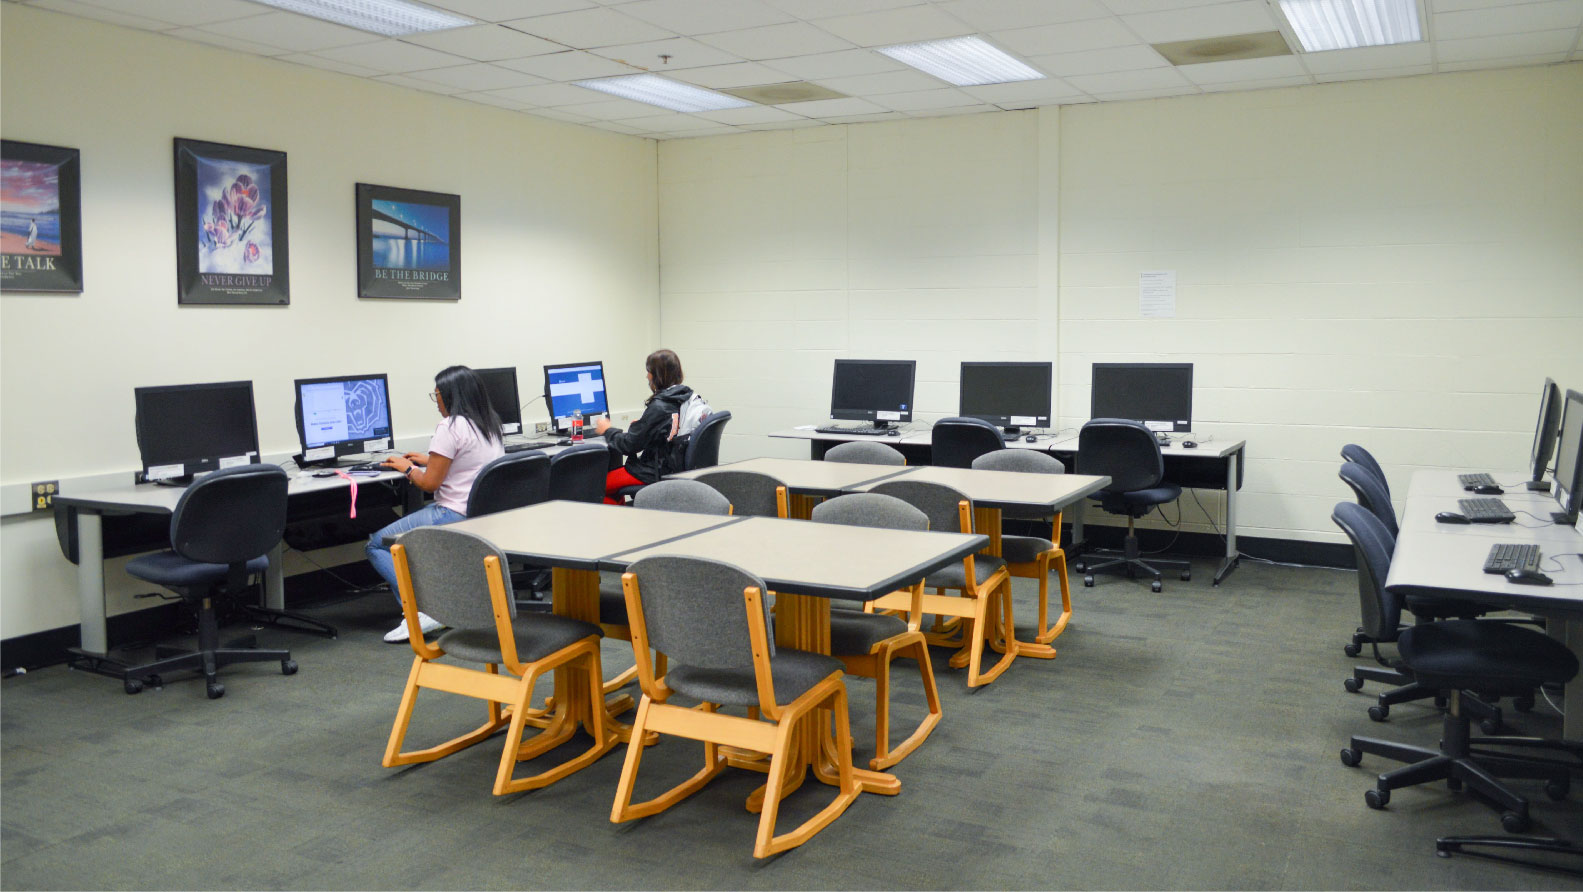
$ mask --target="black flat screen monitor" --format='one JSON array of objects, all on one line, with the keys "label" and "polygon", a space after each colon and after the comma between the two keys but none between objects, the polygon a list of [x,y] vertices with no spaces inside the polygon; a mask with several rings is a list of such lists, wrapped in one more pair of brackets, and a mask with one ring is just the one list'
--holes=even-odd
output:
[{"label": "black flat screen monitor", "polygon": [[135,388],[135,428],[145,479],[166,481],[189,480],[193,474],[260,461],[252,381]]},{"label": "black flat screen monitor", "polygon": [[832,380],[831,418],[845,420],[864,420],[872,422],[875,427],[888,427],[892,422],[905,423],[912,421],[916,361],[912,360],[871,360],[835,359]]},{"label": "black flat screen monitor", "polygon": [[1576,524],[1579,514],[1583,483],[1583,392],[1568,390],[1556,448],[1555,494],[1560,510],[1552,516],[1556,522],[1569,525]]},{"label": "black flat screen monitor", "polygon": [[1531,452],[1532,483],[1541,484],[1546,474],[1556,441],[1562,407],[1561,395],[1558,387],[1552,379],[1546,378],[1542,389],[1536,431]]},{"label": "black flat screen monitor", "polygon": [[500,417],[502,424],[501,431],[502,435],[511,435],[520,433],[522,429],[521,409],[515,366],[502,368],[480,369],[475,370],[483,384],[490,403]]},{"label": "black flat screen monitor", "polygon": [[1093,363],[1090,418],[1120,418],[1140,421],[1157,433],[1191,431],[1193,365],[1189,363]]},{"label": "black flat screen monitor", "polygon": [[296,422],[303,453],[298,458],[299,466],[329,463],[344,455],[384,451],[390,449],[393,429],[386,374],[377,374],[295,380]]},{"label": "black flat screen monitor", "polygon": [[545,399],[553,426],[558,430],[569,429],[574,411],[581,411],[585,425],[591,425],[593,415],[607,415],[609,411],[602,361],[545,365]]},{"label": "black flat screen monitor", "polygon": [[1050,422],[1053,364],[1048,362],[962,362],[960,370],[959,415],[984,420],[1003,427],[1007,435],[1017,435],[1022,427],[1039,428],[1048,427]]}]

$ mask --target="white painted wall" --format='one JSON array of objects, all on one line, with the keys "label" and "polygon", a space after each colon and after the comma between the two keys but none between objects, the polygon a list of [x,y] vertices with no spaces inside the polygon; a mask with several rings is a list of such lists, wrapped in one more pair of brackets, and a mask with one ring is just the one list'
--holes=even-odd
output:
[{"label": "white painted wall", "polygon": [[[641,363],[657,337],[656,143],[554,122],[6,3],[0,47],[0,121],[6,138],[81,149],[85,291],[79,296],[4,295],[0,304],[0,481],[7,485],[136,467],[133,386],[253,379],[263,451],[296,451],[291,381],[298,377],[387,371],[397,436],[427,435],[437,418],[427,397],[434,373],[447,365],[517,366],[523,394],[537,392],[542,363],[604,358],[616,405],[636,405],[645,396]],[[289,164],[292,301],[290,308],[178,307],[176,302],[171,139],[178,136],[285,150]],[[458,303],[361,301],[356,297],[354,185],[358,181],[461,194],[464,297]],[[8,517],[0,531],[0,636],[10,637],[77,622],[72,568],[60,556],[48,521]],[[139,590],[111,565],[112,613],[133,608],[125,593]]]}]

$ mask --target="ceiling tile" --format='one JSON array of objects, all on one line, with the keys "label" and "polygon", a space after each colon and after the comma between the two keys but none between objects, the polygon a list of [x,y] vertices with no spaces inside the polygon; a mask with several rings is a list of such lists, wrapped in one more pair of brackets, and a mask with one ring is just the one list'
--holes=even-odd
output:
[{"label": "ceiling tile", "polygon": [[123,26],[147,30],[166,30],[177,26],[173,23],[144,16],[127,14],[73,0],[35,0],[30,6],[42,9]]},{"label": "ceiling tile", "polygon": [[960,90],[952,88],[907,93],[893,94],[877,97],[877,101],[889,108],[900,111],[912,111],[928,109],[956,107],[983,104],[982,101]]},{"label": "ceiling tile", "polygon": [[1039,80],[961,88],[963,92],[982,101],[1002,106],[1034,106],[1054,103],[1081,96],[1081,92],[1060,79],[1048,78]]},{"label": "ceiling tile", "polygon": [[1142,45],[1130,46],[1044,56],[1032,57],[1027,60],[1033,66],[1050,75],[1064,77],[1072,75],[1106,73],[1117,71],[1164,66],[1170,64],[1150,47]]},{"label": "ceiling tile", "polygon": [[415,77],[469,91],[484,91],[532,85],[542,83],[543,79],[524,73],[484,63],[425,70]]},{"label": "ceiling tile", "polygon": [[[581,104],[558,106],[561,110],[571,113],[580,114],[597,120],[618,120],[655,115],[657,107],[625,99],[596,98],[592,101]],[[604,97],[605,94],[584,88],[590,97]]]},{"label": "ceiling tile", "polygon": [[1445,40],[1513,34],[1577,27],[1583,23],[1583,0],[1558,0],[1558,2],[1542,2],[1437,14],[1433,16],[1433,34],[1436,40]]},{"label": "ceiling tile", "polygon": [[533,116],[546,119],[572,123],[585,124],[594,120],[584,116],[565,112],[559,109],[547,108],[536,108],[529,111]]},{"label": "ceiling tile", "polygon": [[356,76],[369,77],[381,74],[381,71],[363,66],[306,53],[301,53],[274,57],[279,60]]},{"label": "ceiling tile", "polygon": [[985,104],[937,109],[923,110],[909,114],[913,118],[932,118],[952,116],[959,116],[1004,111],[996,106]]},{"label": "ceiling tile", "polygon": [[1084,92],[1095,95],[1106,93],[1131,92],[1183,87],[1190,83],[1174,67],[1159,68],[1073,76],[1066,79],[1072,86]]},{"label": "ceiling tile", "polygon": [[698,39],[747,60],[762,60],[840,51],[852,49],[852,44],[814,26],[799,21],[785,24],[708,34]]},{"label": "ceiling tile", "polygon": [[591,8],[595,5],[585,0],[427,0],[427,5],[438,7],[485,22],[497,22],[529,16],[538,16],[582,9]]},{"label": "ceiling tile", "polygon": [[1482,9],[1498,5],[1509,6],[1532,1],[1530,0],[1428,0],[1432,12],[1440,13],[1474,9]]},{"label": "ceiling tile", "polygon": [[590,90],[570,84],[550,83],[488,91],[492,95],[505,99],[537,107],[552,107],[585,104],[589,102]]},{"label": "ceiling tile", "polygon": [[1089,95],[1102,101],[1131,101],[1171,97],[1181,95],[1199,93],[1199,88],[1190,84],[1184,87],[1137,91],[1128,91],[1108,93],[1094,93]]},{"label": "ceiling tile", "polygon": [[505,23],[515,29],[574,48],[583,49],[655,40],[675,35],[671,32],[608,8],[592,8],[584,10],[512,20]]},{"label": "ceiling tile", "polygon": [[914,70],[899,71],[842,78],[821,79],[816,82],[828,88],[850,96],[865,96],[904,92],[914,92],[941,88],[942,82],[938,79]]},{"label": "ceiling tile", "polygon": [[619,12],[679,34],[696,35],[724,31],[753,28],[792,21],[792,17],[783,11],[756,0],[731,0],[727,3],[716,0],[640,0],[620,6]]},{"label": "ceiling tile", "polygon": [[272,12],[257,16],[204,26],[202,30],[215,34],[281,47],[294,52],[311,52],[336,47],[372,43],[382,40],[378,35],[287,12]]},{"label": "ceiling tile", "polygon": [[800,119],[802,116],[780,108],[755,105],[743,108],[724,109],[715,111],[697,112],[696,116],[727,125],[738,125],[754,123],[762,123]]},{"label": "ceiling tile", "polygon": [[520,59],[505,60],[495,63],[500,66],[551,80],[568,81],[637,73],[637,69],[584,51],[563,51],[556,53],[532,56]]},{"label": "ceiling tile", "polygon": [[[666,68],[694,68],[732,63],[742,61],[739,57],[688,38],[677,37],[669,39],[644,43],[602,47],[593,51],[598,55],[664,75]],[[669,60],[661,60],[661,55],[670,56]]]},{"label": "ceiling tile", "polygon": [[273,56],[287,53],[291,50],[224,35],[212,33],[196,28],[180,28],[162,32],[167,36],[193,41],[242,52],[266,56]]},{"label": "ceiling tile", "polygon": [[853,98],[830,99],[786,104],[780,108],[798,115],[811,118],[821,118],[827,116],[866,114],[885,111],[885,107],[863,99]]},{"label": "ceiling tile", "polygon": [[810,20],[835,16],[878,11],[904,7],[925,5],[926,0],[764,0],[769,4],[799,19]]},{"label": "ceiling tile", "polygon": [[937,39],[974,33],[975,29],[931,6],[911,6],[892,10],[822,19],[815,22],[819,27],[859,46],[879,46]]},{"label": "ceiling tile", "polygon": [[1445,72],[1527,66],[1558,63],[1566,60],[1566,53],[1555,53],[1542,55],[1497,59],[1484,59],[1453,62],[1440,62],[1437,67],[1439,71]]},{"label": "ceiling tile", "polygon": [[[241,0],[87,0],[92,6],[129,16],[141,17],[184,26],[194,26],[259,15],[268,8]],[[47,4],[34,4],[47,7]]]},{"label": "ceiling tile", "polygon": [[983,31],[997,31],[1108,17],[1112,14],[1097,0],[949,0],[935,4],[941,9]]},{"label": "ceiling tile", "polygon": [[795,80],[794,76],[754,62],[742,62],[733,64],[669,71],[669,76],[678,80],[714,89],[781,83]]},{"label": "ceiling tile", "polygon": [[618,122],[604,121],[599,121],[590,121],[587,126],[616,133],[628,135],[638,135],[642,133],[639,129],[627,126]]},{"label": "ceiling tile", "polygon": [[802,118],[797,120],[791,121],[770,122],[761,124],[751,124],[741,125],[740,129],[747,131],[765,131],[798,129],[821,126],[827,126],[828,122],[821,119]]},{"label": "ceiling tile", "polygon": [[[1419,75],[1434,73],[1434,65],[1422,65],[1400,68],[1339,71],[1314,75],[1313,80],[1322,83]],[[1238,82],[1225,85],[1205,85],[1204,89],[1208,91],[1212,89],[1241,89],[1246,87]]]},{"label": "ceiling tile", "polygon": [[867,74],[906,69],[904,65],[874,51],[863,49],[775,60],[770,67],[806,80]]},{"label": "ceiling tile", "polygon": [[829,124],[845,124],[866,123],[880,121],[906,119],[906,115],[900,112],[887,111],[870,114],[830,117],[821,119]]},{"label": "ceiling tile", "polygon": [[680,113],[670,113],[639,118],[623,119],[623,124],[655,132],[680,132],[718,128],[724,126],[715,122]]},{"label": "ceiling tile", "polygon": [[1316,74],[1322,73],[1411,67],[1430,64],[1432,60],[1431,46],[1427,41],[1408,44],[1369,47],[1299,54],[1299,58],[1307,70]]},{"label": "ceiling tile", "polygon": [[404,41],[440,50],[478,61],[495,61],[563,51],[563,46],[502,25],[483,24],[479,25],[403,37]]},{"label": "ceiling tile", "polygon": [[1442,40],[1436,42],[1436,57],[1440,63],[1471,61],[1487,59],[1515,59],[1521,57],[1571,53],[1577,38],[1576,29],[1534,32],[1525,34],[1455,40]]},{"label": "ceiling tile", "polygon": [[469,61],[460,57],[394,40],[381,40],[373,43],[326,49],[314,53],[324,57],[376,69],[384,73],[399,73],[458,65]]},{"label": "ceiling tile", "polygon": [[[1297,77],[1273,78],[1200,85],[1200,89],[1206,93],[1241,91],[1310,85],[1316,80],[1307,76]],[[1344,78],[1348,75],[1339,75],[1338,78]]]},{"label": "ceiling tile", "polygon": [[445,95],[466,92],[460,88],[430,81],[423,80],[406,75],[395,74],[397,75],[381,75],[372,79],[380,82],[406,88]]},{"label": "ceiling tile", "polygon": [[1237,2],[1221,3],[1209,6],[1124,16],[1122,20],[1147,43],[1157,43],[1261,32],[1277,30],[1280,24],[1270,5],[1262,0],[1237,0]]},{"label": "ceiling tile", "polygon": [[1118,15],[1153,12],[1206,6],[1221,2],[1225,0],[1101,0],[1112,12]]},{"label": "ceiling tile", "polygon": [[1138,44],[1138,38],[1116,18],[1106,18],[1071,23],[995,32],[991,36],[993,41],[1014,52],[1027,56],[1034,56],[1099,49]]},{"label": "ceiling tile", "polygon": [[1289,55],[1239,60],[1212,62],[1181,66],[1178,70],[1190,80],[1199,84],[1302,76],[1307,74],[1298,58]]},{"label": "ceiling tile", "polygon": [[477,103],[515,111],[525,110],[528,106],[486,93],[462,93],[455,95],[455,98],[463,99]]}]

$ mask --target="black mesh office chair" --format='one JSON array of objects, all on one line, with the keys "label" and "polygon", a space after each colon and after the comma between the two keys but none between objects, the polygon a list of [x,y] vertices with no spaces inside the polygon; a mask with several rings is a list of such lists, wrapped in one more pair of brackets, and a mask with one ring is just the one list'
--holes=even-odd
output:
[{"label": "black mesh office chair", "polygon": [[931,463],[936,466],[962,468],[971,468],[973,460],[984,454],[1005,448],[1005,442],[998,427],[979,418],[961,417],[949,417],[937,421],[931,431]]},{"label": "black mesh office chair", "polygon": [[208,698],[217,699],[226,691],[217,678],[218,668],[235,663],[279,661],[284,675],[298,671],[289,650],[259,649],[249,646],[220,646],[215,602],[223,593],[234,597],[248,587],[248,578],[263,573],[269,564],[267,554],[280,542],[286,522],[288,477],[275,465],[252,464],[219,470],[193,483],[177,502],[170,524],[171,550],[139,557],[126,564],[128,574],[173,590],[198,611],[198,650],[187,652],[160,647],[155,662],[126,668],[123,683],[127,694],[139,693],[146,682],[160,687],[162,673],[192,669],[204,672]]},{"label": "black mesh office chair", "polygon": [[1124,419],[1103,418],[1090,420],[1080,431],[1077,472],[1085,475],[1108,476],[1112,478],[1110,486],[1093,497],[1107,513],[1126,515],[1128,521],[1124,549],[1120,554],[1097,552],[1085,556],[1075,569],[1085,573],[1084,586],[1093,587],[1095,571],[1118,569],[1134,579],[1140,571],[1152,577],[1151,590],[1159,593],[1163,588],[1161,568],[1178,570],[1183,581],[1191,580],[1191,568],[1187,561],[1151,557],[1148,561],[1142,560],[1134,525],[1135,520],[1146,515],[1158,505],[1174,501],[1180,496],[1181,486],[1164,482],[1163,456],[1154,434],[1140,422]]},{"label": "black mesh office chair", "polygon": [[601,443],[588,443],[571,447],[555,455],[550,461],[549,486],[549,499],[596,503],[602,503],[605,493],[605,481],[613,451]]},{"label": "black mesh office chair", "polygon": [[[706,417],[688,437],[686,442],[683,470],[693,470],[716,466],[719,460],[719,450],[725,427],[732,417],[730,411],[717,411]],[[624,500],[635,496],[642,486],[628,486],[617,491],[617,497]]]},{"label": "black mesh office chair", "polygon": [[528,451],[500,456],[481,468],[470,491],[466,513],[467,517],[477,517],[539,503],[548,500],[550,488],[550,459],[541,452]]}]

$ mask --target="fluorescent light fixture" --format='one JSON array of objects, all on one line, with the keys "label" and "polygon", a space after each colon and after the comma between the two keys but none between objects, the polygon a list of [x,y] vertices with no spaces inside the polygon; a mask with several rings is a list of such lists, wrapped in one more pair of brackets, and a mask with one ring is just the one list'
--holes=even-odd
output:
[{"label": "fluorescent light fixture", "polygon": [[473,24],[473,20],[403,0],[254,0],[259,3],[393,38],[415,33],[445,30]]},{"label": "fluorescent light fixture", "polygon": [[1423,39],[1419,16],[1419,0],[1279,0],[1279,4],[1305,51],[1314,52],[1371,46],[1416,42]]},{"label": "fluorescent light fixture", "polygon": [[576,85],[620,97],[680,112],[696,112],[748,107],[753,103],[734,97],[688,84],[670,80],[654,73],[575,81]]},{"label": "fluorescent light fixture", "polygon": [[976,35],[877,48],[880,53],[956,86],[972,86],[1043,79],[1046,75],[1008,55]]}]

